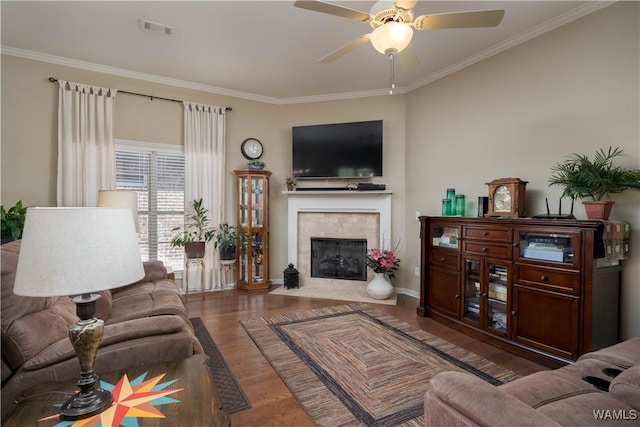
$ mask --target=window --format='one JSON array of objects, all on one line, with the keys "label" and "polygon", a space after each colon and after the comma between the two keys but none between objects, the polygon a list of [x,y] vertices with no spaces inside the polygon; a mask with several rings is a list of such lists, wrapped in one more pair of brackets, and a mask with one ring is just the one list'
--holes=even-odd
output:
[{"label": "window", "polygon": [[118,140],[116,146],[116,188],[136,191],[138,195],[139,243],[143,260],[162,260],[166,266],[174,271],[182,270],[184,263],[184,249],[171,247],[172,228],[184,226],[184,189],[185,185],[184,156],[181,146]]}]

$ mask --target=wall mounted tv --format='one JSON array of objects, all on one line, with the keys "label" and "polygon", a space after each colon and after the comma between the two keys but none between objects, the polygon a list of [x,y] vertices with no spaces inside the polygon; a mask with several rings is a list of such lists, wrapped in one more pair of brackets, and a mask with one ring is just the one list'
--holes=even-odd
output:
[{"label": "wall mounted tv", "polygon": [[298,126],[292,127],[292,175],[297,178],[369,178],[382,176],[383,168],[383,120],[316,125]]}]

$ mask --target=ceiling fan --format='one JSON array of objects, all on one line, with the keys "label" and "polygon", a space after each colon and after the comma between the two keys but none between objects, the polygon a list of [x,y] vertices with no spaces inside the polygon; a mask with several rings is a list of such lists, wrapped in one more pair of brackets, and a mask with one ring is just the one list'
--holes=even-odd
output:
[{"label": "ceiling fan", "polygon": [[370,42],[376,50],[390,57],[392,61],[396,55],[405,69],[409,70],[419,66],[420,62],[411,44],[414,29],[418,31],[457,28],[494,27],[500,23],[504,15],[504,10],[491,10],[445,13],[418,16],[414,18],[413,8],[416,4],[417,0],[380,1],[374,4],[368,13],[321,1],[305,1],[299,0],[294,3],[295,7],[333,15],[369,24],[373,28],[372,32],[363,35],[342,46],[320,59],[319,63],[331,63],[359,46]]}]

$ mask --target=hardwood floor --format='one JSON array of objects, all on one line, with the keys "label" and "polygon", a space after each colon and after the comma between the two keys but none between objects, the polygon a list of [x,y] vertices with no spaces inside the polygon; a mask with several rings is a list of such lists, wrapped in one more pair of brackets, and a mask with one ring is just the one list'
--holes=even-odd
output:
[{"label": "hardwood floor", "polygon": [[[200,317],[218,346],[250,401],[252,408],[230,416],[232,426],[314,426],[305,412],[242,327],[239,321],[282,313],[300,311],[347,303],[340,301],[294,297],[263,294],[248,294],[232,290],[208,293],[204,300],[197,298],[187,300],[187,309],[190,317]],[[473,339],[440,324],[429,318],[422,318],[415,313],[419,300],[399,294],[397,306],[375,304],[376,309],[409,323],[512,370],[524,376],[548,368]]]}]

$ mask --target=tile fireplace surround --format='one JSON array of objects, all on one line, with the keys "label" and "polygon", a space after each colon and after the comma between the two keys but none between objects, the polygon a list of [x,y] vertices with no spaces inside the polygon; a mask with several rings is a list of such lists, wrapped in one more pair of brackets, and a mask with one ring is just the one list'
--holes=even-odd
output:
[{"label": "tile fireplace surround", "polygon": [[[391,244],[391,191],[302,191],[282,192],[288,197],[288,261],[294,264],[300,273],[300,284],[316,288],[320,286],[335,295],[362,292],[366,295],[366,282],[350,280],[316,278],[310,276],[311,237],[367,239],[367,248],[384,246],[388,248]],[[372,279],[372,273],[368,270],[368,280]]]}]

